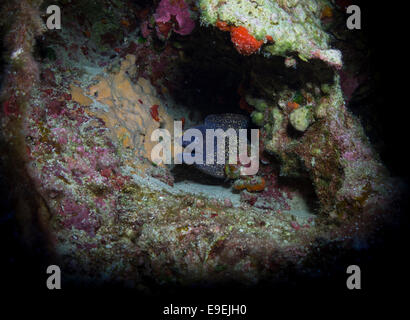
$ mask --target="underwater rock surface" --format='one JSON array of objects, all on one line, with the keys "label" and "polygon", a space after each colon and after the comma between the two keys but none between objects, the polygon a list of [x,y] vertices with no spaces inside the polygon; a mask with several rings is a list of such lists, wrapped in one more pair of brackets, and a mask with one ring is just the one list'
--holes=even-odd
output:
[{"label": "underwater rock surface", "polygon": [[[327,256],[317,257],[319,249],[331,243],[342,252],[354,246],[358,238],[371,244],[373,232],[393,215],[390,210],[400,191],[373,149],[358,119],[348,110],[342,88],[342,52],[330,46],[330,36],[323,23],[323,13],[332,9],[332,2],[323,0],[177,1],[183,8],[182,18],[164,4],[173,1],[157,1],[144,7],[131,1],[56,1],[64,10],[66,25],[61,31],[46,31],[41,15],[48,1],[8,1],[2,10],[2,16],[11,13],[5,38],[9,63],[1,93],[1,157],[14,184],[17,208],[28,242],[36,226],[45,235],[53,264],[63,265],[72,279],[96,283],[117,282],[129,286],[149,289],[149,282],[181,285],[232,280],[253,285],[263,280],[275,281],[289,270],[308,272]],[[181,120],[185,127],[215,128],[246,127],[248,117],[260,131],[260,171],[258,175],[229,186],[231,195],[240,194],[240,203],[218,196],[218,187],[201,195],[174,186],[177,179],[196,178],[196,186],[208,183],[205,178],[183,167],[179,176],[173,173],[175,166],[156,165],[150,156],[154,143],[149,139],[153,130],[160,128],[173,132],[173,120]],[[221,88],[219,94],[198,86],[197,73],[209,75],[203,82]],[[207,168],[202,170],[222,178],[225,168]],[[168,21],[174,22],[166,27],[176,33],[157,35]],[[195,55],[203,53],[211,59],[197,60]],[[304,195],[312,205],[305,209]],[[241,116],[220,116],[227,113]]]}]

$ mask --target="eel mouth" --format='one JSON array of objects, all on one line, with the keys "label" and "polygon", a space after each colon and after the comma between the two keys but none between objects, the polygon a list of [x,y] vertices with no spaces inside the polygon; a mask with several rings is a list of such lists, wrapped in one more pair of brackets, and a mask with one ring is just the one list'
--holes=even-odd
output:
[{"label": "eel mouth", "polygon": [[[328,271],[329,264],[356,248],[369,246],[377,235],[376,231],[397,217],[390,213],[402,191],[400,181],[392,179],[366,135],[381,139],[367,130],[370,120],[359,121],[357,115],[367,115],[374,92],[354,92],[367,89],[353,70],[363,72],[362,42],[346,51],[346,66],[342,71],[320,55],[311,59],[292,51],[276,56],[264,50],[273,42],[254,38],[247,30],[238,35],[251,43],[242,43],[229,32],[235,26],[218,23],[198,23],[205,16],[195,1],[185,1],[172,24],[155,26],[154,15],[160,2],[112,1],[54,1],[64,8],[64,29],[42,31],[41,14],[50,2],[45,0],[41,7],[29,0],[13,1],[6,7],[15,13],[15,21],[3,20],[9,23],[1,49],[9,48],[2,87],[1,152],[3,165],[1,175],[13,195],[6,211],[22,226],[19,237],[24,240],[24,250],[40,247],[41,264],[58,264],[65,268],[71,285],[102,285],[106,282],[156,291],[162,284],[186,286],[208,283],[217,287],[229,280],[241,285],[276,284],[283,275],[317,276],[317,270]],[[223,113],[249,119],[249,128],[259,131],[258,173],[252,176],[239,175],[235,166],[224,167],[224,178],[214,177],[191,165],[156,164],[165,154],[160,152],[155,160],[152,156],[159,143],[151,138],[157,129],[168,131],[173,143],[174,121],[181,121],[184,129],[205,126],[210,116],[216,127]],[[196,27],[190,32],[175,27],[181,18],[195,21]],[[335,38],[335,48],[345,49]],[[341,31],[337,23],[327,26]]]}]

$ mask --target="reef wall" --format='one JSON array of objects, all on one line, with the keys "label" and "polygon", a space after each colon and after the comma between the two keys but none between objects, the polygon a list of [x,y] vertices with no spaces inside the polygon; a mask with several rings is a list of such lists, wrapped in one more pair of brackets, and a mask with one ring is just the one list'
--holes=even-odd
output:
[{"label": "reef wall", "polygon": [[[264,279],[275,281],[292,270],[307,272],[327,256],[317,256],[317,250],[329,245],[336,246],[340,253],[353,247],[357,240],[371,242],[372,233],[389,215],[388,209],[396,196],[393,183],[368,141],[359,122],[347,109],[341,72],[343,65],[341,52],[331,46],[331,37],[323,20],[332,18],[334,6],[331,1],[270,1],[266,0],[214,1],[161,0],[145,6],[125,1],[61,1],[68,22],[61,32],[45,30],[40,11],[45,9],[47,1],[8,1],[2,10],[5,23],[8,67],[2,92],[1,126],[2,160],[9,169],[20,219],[29,236],[31,230],[42,230],[55,262],[63,265],[71,278],[92,283],[119,282],[133,287],[148,288],[146,277],[158,284],[186,284],[232,280],[253,285]],[[220,63],[240,70],[241,78],[232,80],[227,87],[237,85],[237,111],[247,115],[261,131],[261,161],[268,156],[259,178],[241,188],[241,204],[234,206],[230,200],[194,195],[176,188],[170,166],[155,166],[149,156],[153,144],[147,139],[156,127],[172,129],[173,120],[183,120],[188,128],[196,124],[204,111],[193,104],[181,105],[179,95],[188,95],[190,84],[186,82],[199,65],[214,66]],[[287,213],[293,192],[277,186],[283,177],[310,179],[319,203],[317,212],[310,216],[299,216]],[[211,52],[220,60],[192,61],[196,51]],[[223,97],[212,97],[224,104]]]}]

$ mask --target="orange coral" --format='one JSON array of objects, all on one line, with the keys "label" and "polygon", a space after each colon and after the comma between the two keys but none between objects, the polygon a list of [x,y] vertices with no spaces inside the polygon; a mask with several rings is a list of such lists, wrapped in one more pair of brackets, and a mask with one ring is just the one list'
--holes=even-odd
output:
[{"label": "orange coral", "polygon": [[[245,27],[241,26],[238,27],[230,26],[226,22],[218,20],[216,23],[216,27],[222,31],[230,31],[231,35],[231,40],[234,44],[238,52],[243,55],[250,55],[254,53],[259,50],[263,43],[262,39],[260,41],[251,35]],[[267,36],[267,40],[272,42],[273,40],[272,36]]]},{"label": "orange coral", "polygon": [[265,188],[266,183],[264,178],[260,177],[260,183],[256,184],[251,184],[253,183],[246,184],[246,188],[248,192],[254,192],[263,191]]},{"label": "orange coral", "polygon": [[275,41],[274,40],[272,36],[268,35],[267,34],[266,39],[267,41],[271,43]]},{"label": "orange coral", "polygon": [[242,190],[246,188],[246,184],[245,181],[241,180],[240,181],[233,184],[233,189],[238,190],[238,191]]},{"label": "orange coral", "polygon": [[222,31],[231,31],[232,27],[228,25],[229,24],[223,21],[218,20],[216,23],[216,27]]},{"label": "orange coral", "polygon": [[300,105],[298,103],[294,102],[290,101],[292,102],[288,102],[287,105],[287,107],[292,110],[294,110],[298,109]]},{"label": "orange coral", "polygon": [[325,7],[324,8],[321,13],[321,19],[329,18],[329,19],[333,17],[333,12],[331,7],[327,6]]},{"label": "orange coral", "polygon": [[259,50],[260,47],[262,46],[263,42],[258,40],[249,33],[247,29],[241,26],[237,27],[232,27],[231,32],[231,39],[235,46],[238,52],[243,55],[250,55],[254,53]]},{"label": "orange coral", "polygon": [[257,179],[249,179],[249,178],[237,180],[233,185],[233,189],[240,191],[245,189],[249,192],[256,192],[263,191],[265,188],[266,184],[265,179],[261,177],[257,177]]}]

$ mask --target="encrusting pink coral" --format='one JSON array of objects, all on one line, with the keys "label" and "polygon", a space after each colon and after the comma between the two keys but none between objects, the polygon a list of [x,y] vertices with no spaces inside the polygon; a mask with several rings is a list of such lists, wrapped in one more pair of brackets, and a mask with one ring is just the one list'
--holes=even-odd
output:
[{"label": "encrusting pink coral", "polygon": [[194,22],[190,16],[190,12],[186,3],[182,0],[162,0],[158,6],[154,15],[155,21],[157,25],[157,33],[161,36],[168,37],[170,31],[173,31],[181,35],[186,35],[190,34],[193,30],[195,26]]}]

